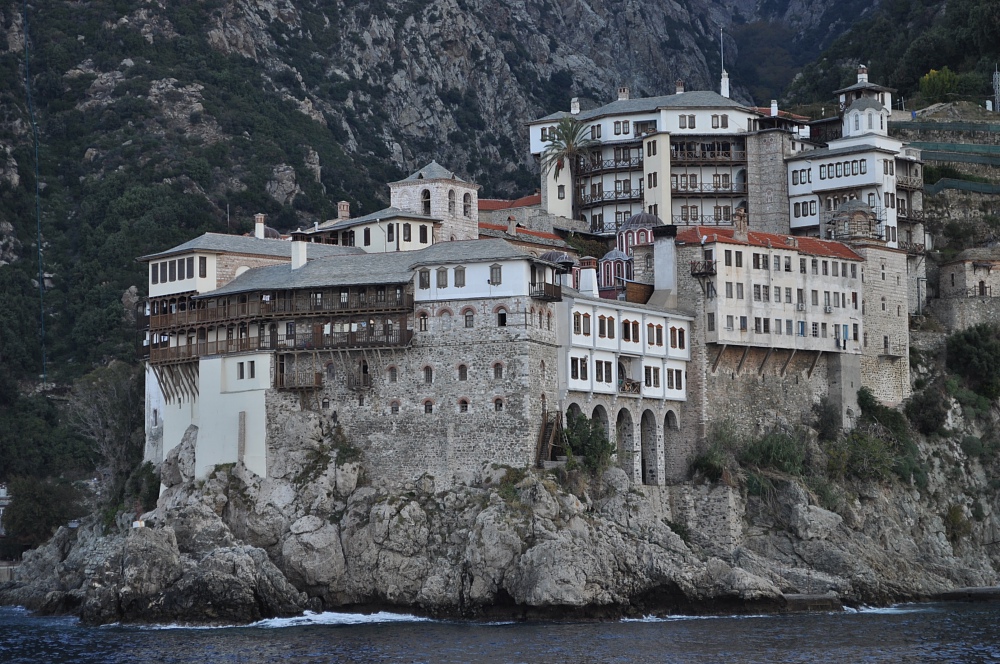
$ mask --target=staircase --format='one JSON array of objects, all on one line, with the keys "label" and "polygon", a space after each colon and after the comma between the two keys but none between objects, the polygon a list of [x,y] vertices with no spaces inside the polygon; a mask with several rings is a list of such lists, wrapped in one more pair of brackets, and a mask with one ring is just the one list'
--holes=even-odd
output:
[{"label": "staircase", "polygon": [[540,468],[545,467],[545,462],[554,461],[553,452],[557,449],[565,454],[565,445],[563,439],[562,417],[560,412],[543,412],[537,444],[536,459],[536,465]]}]

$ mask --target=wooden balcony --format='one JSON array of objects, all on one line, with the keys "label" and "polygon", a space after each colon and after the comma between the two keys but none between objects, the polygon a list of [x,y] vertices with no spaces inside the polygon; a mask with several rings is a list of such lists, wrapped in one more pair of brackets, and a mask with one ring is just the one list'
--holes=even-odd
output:
[{"label": "wooden balcony", "polygon": [[289,390],[305,390],[322,388],[323,382],[323,376],[322,372],[316,372],[303,375],[296,374],[275,374],[275,388]]},{"label": "wooden balcony", "polygon": [[715,276],[717,272],[717,261],[691,261],[690,265],[691,275],[697,277]]},{"label": "wooden balcony", "polygon": [[723,196],[746,195],[748,186],[744,183],[732,183],[728,185],[719,185],[703,183],[699,185],[670,187],[673,195],[681,196],[690,195],[706,195],[704,194]]},{"label": "wooden balcony", "polygon": [[717,226],[729,227],[734,224],[731,219],[724,219],[713,215],[705,216],[692,217],[688,215],[672,215],[672,224],[682,226]]},{"label": "wooden balcony", "polygon": [[556,284],[544,283],[532,283],[530,286],[530,298],[551,302],[560,301],[562,300],[561,286]]},{"label": "wooden balcony", "polygon": [[361,373],[351,372],[347,374],[347,388],[353,390],[367,390],[372,388],[373,383],[371,375],[368,373]]},{"label": "wooden balcony", "polygon": [[919,190],[923,187],[923,182],[921,177],[908,176],[904,175],[896,175],[897,188],[900,188],[914,190]]},{"label": "wooden balcony", "polygon": [[924,253],[925,249],[925,245],[922,243],[900,241],[898,245],[900,249],[906,251],[907,254],[912,255],[920,255]]},{"label": "wooden balcony", "polygon": [[212,300],[204,300],[205,305],[173,312],[156,314],[149,317],[149,327],[154,330],[193,327],[207,324],[278,318],[286,318],[292,316],[317,316],[330,314],[379,313],[398,311],[413,311],[413,298],[409,293],[397,298],[395,293],[386,293],[384,297],[362,297],[360,293],[340,294],[331,292],[319,294],[301,293],[291,297],[266,300],[257,299],[239,303],[217,303]]},{"label": "wooden balcony", "polygon": [[149,361],[154,364],[188,361],[202,357],[249,352],[290,352],[316,350],[339,350],[395,348],[408,346],[412,338],[412,331],[396,329],[390,331],[378,330],[373,331],[335,332],[315,336],[311,334],[301,334],[293,336],[279,335],[252,337],[219,341],[197,341],[191,344],[176,346],[154,346],[149,348]]}]

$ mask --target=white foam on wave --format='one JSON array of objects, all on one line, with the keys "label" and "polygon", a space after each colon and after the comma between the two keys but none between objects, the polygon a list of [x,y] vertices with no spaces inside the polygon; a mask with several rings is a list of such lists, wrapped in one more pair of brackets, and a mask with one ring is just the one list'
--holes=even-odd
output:
[{"label": "white foam on wave", "polygon": [[278,618],[266,619],[252,624],[247,627],[268,628],[279,628],[314,625],[356,625],[390,623],[432,622],[432,619],[409,614],[401,614],[382,611],[370,614],[329,612],[317,613],[307,611],[301,616],[286,618]]},{"label": "white foam on wave", "polygon": [[845,607],[845,612],[869,614],[886,614],[888,615],[932,612],[936,610],[933,606],[929,605],[905,604],[898,604],[885,607],[879,607],[863,606],[856,608],[851,608]]},{"label": "white foam on wave", "polygon": [[628,623],[658,623],[687,621],[724,619],[737,620],[763,618],[773,617],[774,614],[734,614],[732,615],[681,615],[659,616],[646,616],[639,618],[624,618],[619,622]]}]

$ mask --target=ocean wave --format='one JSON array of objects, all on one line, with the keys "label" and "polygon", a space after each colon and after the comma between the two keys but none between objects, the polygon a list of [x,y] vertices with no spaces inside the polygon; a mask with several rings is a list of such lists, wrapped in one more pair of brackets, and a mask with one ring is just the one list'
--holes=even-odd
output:
[{"label": "ocean wave", "polygon": [[433,619],[409,614],[401,614],[382,611],[370,614],[329,612],[318,613],[307,611],[301,616],[286,618],[279,618],[265,619],[247,626],[268,629],[313,625],[353,625],[393,623],[433,622]]},{"label": "ocean wave", "polygon": [[622,618],[619,622],[626,623],[659,623],[685,621],[708,620],[725,619],[734,620],[764,618],[774,617],[775,614],[731,614],[727,615],[681,615],[659,616],[646,616],[639,618]]},{"label": "ocean wave", "polygon": [[902,614],[931,612],[937,610],[933,605],[902,604],[898,604],[885,607],[880,607],[862,606],[855,608],[845,607],[844,611],[850,613],[877,614]]}]

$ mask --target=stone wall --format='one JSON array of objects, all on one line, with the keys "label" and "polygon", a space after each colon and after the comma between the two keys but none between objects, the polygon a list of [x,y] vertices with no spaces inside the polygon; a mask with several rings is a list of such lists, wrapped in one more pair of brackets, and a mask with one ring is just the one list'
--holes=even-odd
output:
[{"label": "stone wall", "polygon": [[936,317],[951,334],[979,324],[1000,322],[1000,297],[982,298],[948,298],[931,300],[927,306],[928,311]]},{"label": "stone wall", "polygon": [[241,267],[254,268],[275,265],[289,262],[288,259],[234,254],[220,254],[216,261],[216,287],[221,287],[233,280],[237,276],[237,272]]},{"label": "stone wall", "polygon": [[[323,387],[296,393],[272,391],[268,398],[269,423],[280,423],[282,410],[305,408],[317,410],[330,424],[339,423],[351,441],[363,451],[365,463],[390,485],[430,473],[440,489],[450,487],[456,479],[469,479],[489,463],[522,467],[534,464],[543,408],[557,407],[558,359],[554,330],[548,330],[547,315],[552,306],[532,301],[496,299],[465,302],[461,308],[431,308],[428,332],[415,331],[412,345],[406,349],[373,351],[319,351],[285,355],[285,374],[306,378],[320,372]],[[361,375],[360,362],[366,362],[370,386],[352,388],[348,381]],[[498,327],[494,308],[504,305],[509,311],[506,327]],[[474,326],[466,329],[462,313],[467,307],[476,311]],[[468,401],[467,412],[462,411],[460,399]],[[502,377],[496,378],[496,364],[502,367]],[[539,328],[537,313],[542,312],[543,326]],[[426,368],[431,368],[431,383],[427,383]],[[501,399],[502,408],[497,411],[496,400]],[[466,379],[461,379],[464,364]]]},{"label": "stone wall", "polygon": [[790,226],[788,198],[788,176],[784,158],[790,151],[791,135],[783,131],[766,131],[750,135],[746,138],[748,166],[748,211],[751,229],[755,231],[783,234],[788,234]]},{"label": "stone wall", "polygon": [[907,255],[903,252],[876,245],[855,245],[854,249],[865,258],[862,308],[864,336],[862,347],[862,384],[887,405],[896,405],[910,396],[909,365],[909,318],[908,287],[902,281],[906,274]]}]

